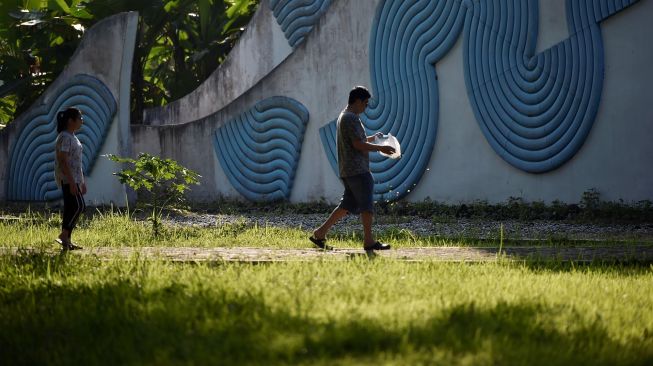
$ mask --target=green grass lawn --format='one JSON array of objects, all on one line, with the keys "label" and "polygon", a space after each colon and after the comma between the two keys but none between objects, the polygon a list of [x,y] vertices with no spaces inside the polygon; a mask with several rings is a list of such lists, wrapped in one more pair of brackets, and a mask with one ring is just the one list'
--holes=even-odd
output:
[{"label": "green grass lawn", "polygon": [[509,264],[406,263],[387,260],[267,264],[183,265],[136,259],[101,262],[88,257],[35,255],[1,258],[0,267],[0,364],[160,365],[171,364],[466,364],[470,365],[503,364],[551,365],[564,364],[612,365],[617,364],[650,365],[653,360],[653,271],[650,267],[546,265]]},{"label": "green grass lawn", "polygon": [[[308,238],[311,228],[283,228],[265,225],[257,225],[247,224],[243,221],[211,227],[171,226],[163,227],[164,234],[157,238],[152,236],[151,224],[146,221],[137,221],[120,212],[97,212],[94,216],[82,218],[78,228],[73,232],[73,240],[85,247],[139,247],[150,246],[173,247],[253,247],[276,248],[309,248],[313,247]],[[18,220],[0,220],[0,247],[57,248],[54,240],[60,232],[60,216],[56,214],[25,214]],[[379,233],[379,238],[390,242],[399,247],[440,246],[450,246],[484,244],[474,239],[458,239],[417,236],[406,230],[389,229]],[[340,248],[362,248],[362,230],[330,235],[330,244]]]},{"label": "green grass lawn", "polygon": [[[83,216],[73,235],[73,240],[85,247],[195,247],[203,248],[218,247],[231,247],[294,248],[311,248],[312,244],[307,240],[313,228],[282,228],[269,225],[254,225],[245,223],[245,219],[239,222],[209,227],[177,226],[165,226],[163,230],[164,234],[156,238],[152,236],[151,224],[147,221],[131,219],[127,214],[116,211],[97,211],[93,216]],[[43,249],[59,247],[53,242],[60,231],[60,217],[58,213],[26,213],[13,220],[0,220],[0,247],[37,248]],[[380,240],[391,243],[395,248],[408,247],[453,246],[498,247],[500,234],[498,226],[495,239],[480,239],[473,237],[458,237],[420,236],[408,230],[392,228],[374,231]],[[555,237],[535,242],[506,239],[504,245],[538,245],[561,246],[571,244],[588,246],[605,245],[643,244],[642,240],[613,241],[608,238],[604,241],[581,241]],[[337,248],[362,248],[362,228],[357,226],[355,231],[333,232],[329,235],[329,244]],[[379,220],[388,220],[381,216]]]},{"label": "green grass lawn", "polygon": [[[641,265],[537,263],[499,261],[495,263],[408,263],[379,258],[372,260],[361,257],[346,261],[258,264],[177,264],[161,261],[139,259],[104,261],[91,257],[45,254],[0,255],[0,365],[70,364],[89,365],[245,364],[398,365],[441,364],[492,365],[499,364],[540,365],[580,364],[603,365],[626,364],[653,365],[653,267]],[[147,223],[134,222],[124,215],[110,213],[83,221],[75,239],[87,246],[253,246],[287,248],[306,247],[306,231],[234,224],[211,228],[167,228],[164,238],[152,239]],[[33,215],[22,220],[0,221],[0,244],[6,247],[54,248],[52,240],[58,233],[58,216]],[[406,234],[396,236],[393,244],[400,246],[440,244]],[[334,242],[341,247],[359,247],[359,238],[342,235]]]}]

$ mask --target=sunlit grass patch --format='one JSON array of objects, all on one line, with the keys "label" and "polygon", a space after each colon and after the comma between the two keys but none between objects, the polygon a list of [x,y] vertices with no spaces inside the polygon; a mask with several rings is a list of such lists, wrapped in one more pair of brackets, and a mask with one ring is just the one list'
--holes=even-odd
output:
[{"label": "sunlit grass patch", "polygon": [[[252,220],[243,215],[240,219],[236,213],[230,217],[229,222],[212,224],[194,225],[166,224],[161,229],[161,234],[156,238],[152,233],[151,224],[144,219],[144,215],[135,215],[126,211],[117,210],[97,210],[90,215],[83,216],[73,236],[74,241],[85,247],[196,247],[200,248],[223,247],[250,247],[291,249],[296,248],[311,248],[312,244],[308,240],[312,228],[295,225],[275,226],[267,222],[264,217]],[[0,246],[5,247],[32,248],[56,248],[54,241],[60,230],[60,218],[57,212],[33,212],[28,211],[10,218],[0,219]],[[496,234],[490,237],[474,236],[472,231],[456,237],[450,237],[435,235],[421,235],[409,229],[398,226],[375,227],[375,232],[380,240],[392,244],[394,248],[471,246],[478,247],[497,247],[501,245],[500,225],[497,225]],[[357,225],[342,225],[329,234],[329,244],[337,248],[362,248],[362,228]],[[549,246],[582,245],[628,245],[627,241],[573,241],[552,237],[547,240],[529,241],[506,238],[503,245],[521,246],[544,245]],[[632,243],[642,243],[633,239]]]},{"label": "sunlit grass patch", "polygon": [[[98,210],[94,215],[83,217],[73,235],[75,241],[86,247],[140,247],[151,246],[174,247],[250,247],[273,248],[302,248],[313,247],[308,240],[311,228],[289,227],[274,226],[266,223],[248,222],[244,219],[208,226],[174,225],[164,225],[160,237],[153,237],[149,222],[136,219],[125,212],[117,211],[102,212]],[[0,245],[7,247],[47,248],[53,246],[53,241],[59,233],[59,219],[58,214],[26,213],[13,220],[0,221]],[[391,230],[378,230],[379,238],[402,246],[453,245],[451,240],[423,237],[419,237],[407,230]],[[330,234],[330,243],[340,248],[361,248],[362,234],[359,229]]]}]

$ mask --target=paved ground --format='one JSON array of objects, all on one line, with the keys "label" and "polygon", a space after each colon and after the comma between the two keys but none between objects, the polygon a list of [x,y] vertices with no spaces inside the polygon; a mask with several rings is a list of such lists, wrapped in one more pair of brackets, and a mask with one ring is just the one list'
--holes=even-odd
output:
[{"label": "paved ground", "polygon": [[[653,245],[630,245],[622,246],[562,247],[504,247],[501,252],[496,248],[451,247],[405,248],[367,253],[362,250],[344,249],[325,251],[313,249],[221,248],[187,248],[181,247],[173,248],[151,247],[135,248],[131,247],[115,248],[105,247],[85,249],[66,253],[69,255],[94,256],[102,260],[118,258],[131,258],[137,255],[143,258],[153,259],[157,258],[178,262],[245,262],[249,263],[295,261],[346,260],[357,257],[388,258],[405,261],[423,262],[427,261],[482,262],[502,260],[563,261],[586,262],[596,261],[653,263]],[[34,249],[0,248],[0,255],[18,255],[44,252]],[[46,254],[59,254],[57,250],[47,250]]]}]

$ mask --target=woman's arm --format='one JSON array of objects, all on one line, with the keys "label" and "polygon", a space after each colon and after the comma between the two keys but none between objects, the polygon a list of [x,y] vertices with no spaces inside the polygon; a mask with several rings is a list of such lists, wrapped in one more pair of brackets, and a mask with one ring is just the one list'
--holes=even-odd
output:
[{"label": "woman's arm", "polygon": [[68,156],[67,156],[66,152],[61,151],[57,151],[56,157],[57,157],[60,166],[70,186],[71,194],[76,195],[78,192],[77,186],[74,181],[68,160]]}]

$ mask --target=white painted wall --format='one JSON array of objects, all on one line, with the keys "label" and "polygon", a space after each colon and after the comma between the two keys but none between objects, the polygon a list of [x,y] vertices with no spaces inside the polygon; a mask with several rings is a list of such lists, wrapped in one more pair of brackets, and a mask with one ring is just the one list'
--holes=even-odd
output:
[{"label": "white painted wall", "polygon": [[[437,142],[430,164],[430,169],[409,199],[415,201],[428,197],[441,201],[453,203],[480,200],[502,202],[512,196],[528,200],[577,202],[584,191],[595,187],[601,194],[602,199],[633,201],[653,199],[653,173],[648,168],[653,157],[653,144],[649,143],[653,135],[653,111],[648,107],[653,101],[649,86],[653,85],[653,73],[647,66],[653,58],[653,49],[646,37],[653,29],[650,19],[653,14],[653,2],[645,0],[601,23],[604,39],[606,70],[601,106],[590,135],[576,156],[560,168],[546,174],[528,174],[509,165],[495,153],[485,139],[474,117],[464,85],[462,39],[438,67],[442,106]],[[542,29],[543,43],[550,47],[566,37],[566,17],[564,12]],[[562,0],[540,1],[541,11],[545,14],[561,9]],[[564,32],[551,29],[564,28]]]},{"label": "white painted wall", "polygon": [[[66,68],[37,101],[35,105],[47,102],[56,97],[55,92],[72,77],[79,74],[87,74],[99,79],[109,89],[116,100],[118,107],[106,139],[99,154],[103,155],[109,153],[127,156],[131,154],[131,140],[129,129],[131,67],[138,20],[137,12],[120,14],[104,19],[88,30]],[[125,205],[126,190],[111,173],[119,170],[120,166],[99,156],[93,170],[87,178],[88,193],[85,199],[89,205],[114,203],[118,205]],[[6,177],[9,154],[22,128],[28,121],[23,119],[27,113],[22,115],[0,132],[0,138],[4,142],[0,148],[0,185],[3,189],[0,194],[0,201],[5,200]]]},{"label": "white painted wall", "polygon": [[[109,28],[98,27],[96,31],[99,37],[114,36],[109,39],[97,39],[94,43],[92,37],[87,36],[89,44],[90,52],[99,53],[99,57],[107,57],[111,68],[110,72],[105,76],[106,80],[111,83],[111,91],[118,105],[108,136],[96,161],[92,173],[86,177],[88,192],[85,197],[87,205],[113,204],[124,207],[127,203],[127,189],[112,174],[122,169],[121,165],[107,159],[102,155],[111,154],[126,156],[131,156],[131,135],[129,131],[130,119],[131,71],[138,24],[138,13],[132,12],[120,24]],[[99,63],[95,60],[91,60],[89,67],[97,67]],[[98,43],[109,47],[97,48]],[[84,62],[86,58],[80,58],[80,62]]]},{"label": "white painted wall", "polygon": [[247,29],[241,36],[225,61],[195,90],[186,96],[165,106],[156,108],[146,109],[143,115],[143,123],[147,125],[181,124],[199,119],[212,114],[223,108],[252,87],[268,74],[290,54],[292,50],[282,31],[269,7],[269,0],[262,0]]},{"label": "white painted wall", "polygon": [[[530,174],[514,168],[499,157],[487,143],[472,112],[464,80],[462,47],[463,37],[437,67],[439,78],[441,112],[437,139],[428,170],[414,191],[406,198],[410,201],[420,201],[428,197],[446,203],[478,201],[502,202],[513,196],[528,200],[577,202],[585,190],[596,188],[606,200],[653,200],[653,173],[650,168],[653,157],[653,116],[652,101],[653,71],[650,65],[653,55],[649,34],[653,34],[653,1],[642,0],[637,4],[602,23],[606,61],[606,72],[602,102],[594,127],[584,145],[574,158],[557,170],[543,174]],[[319,137],[319,128],[335,118],[346,103],[348,92],[353,85],[370,85],[368,44],[378,0],[351,1],[335,0],[329,10],[303,44],[258,83],[214,114],[195,122],[165,128],[133,126],[134,151],[154,151],[176,159],[203,174],[203,185],[193,190],[191,198],[204,201],[216,199],[219,195],[239,197],[228,181],[213,152],[212,134],[218,127],[263,99],[278,95],[294,98],[304,104],[311,114],[291,198],[291,202],[304,202],[324,198],[331,202],[338,202],[342,188],[327,160]],[[538,51],[548,48],[568,37],[564,0],[542,0]]]}]

